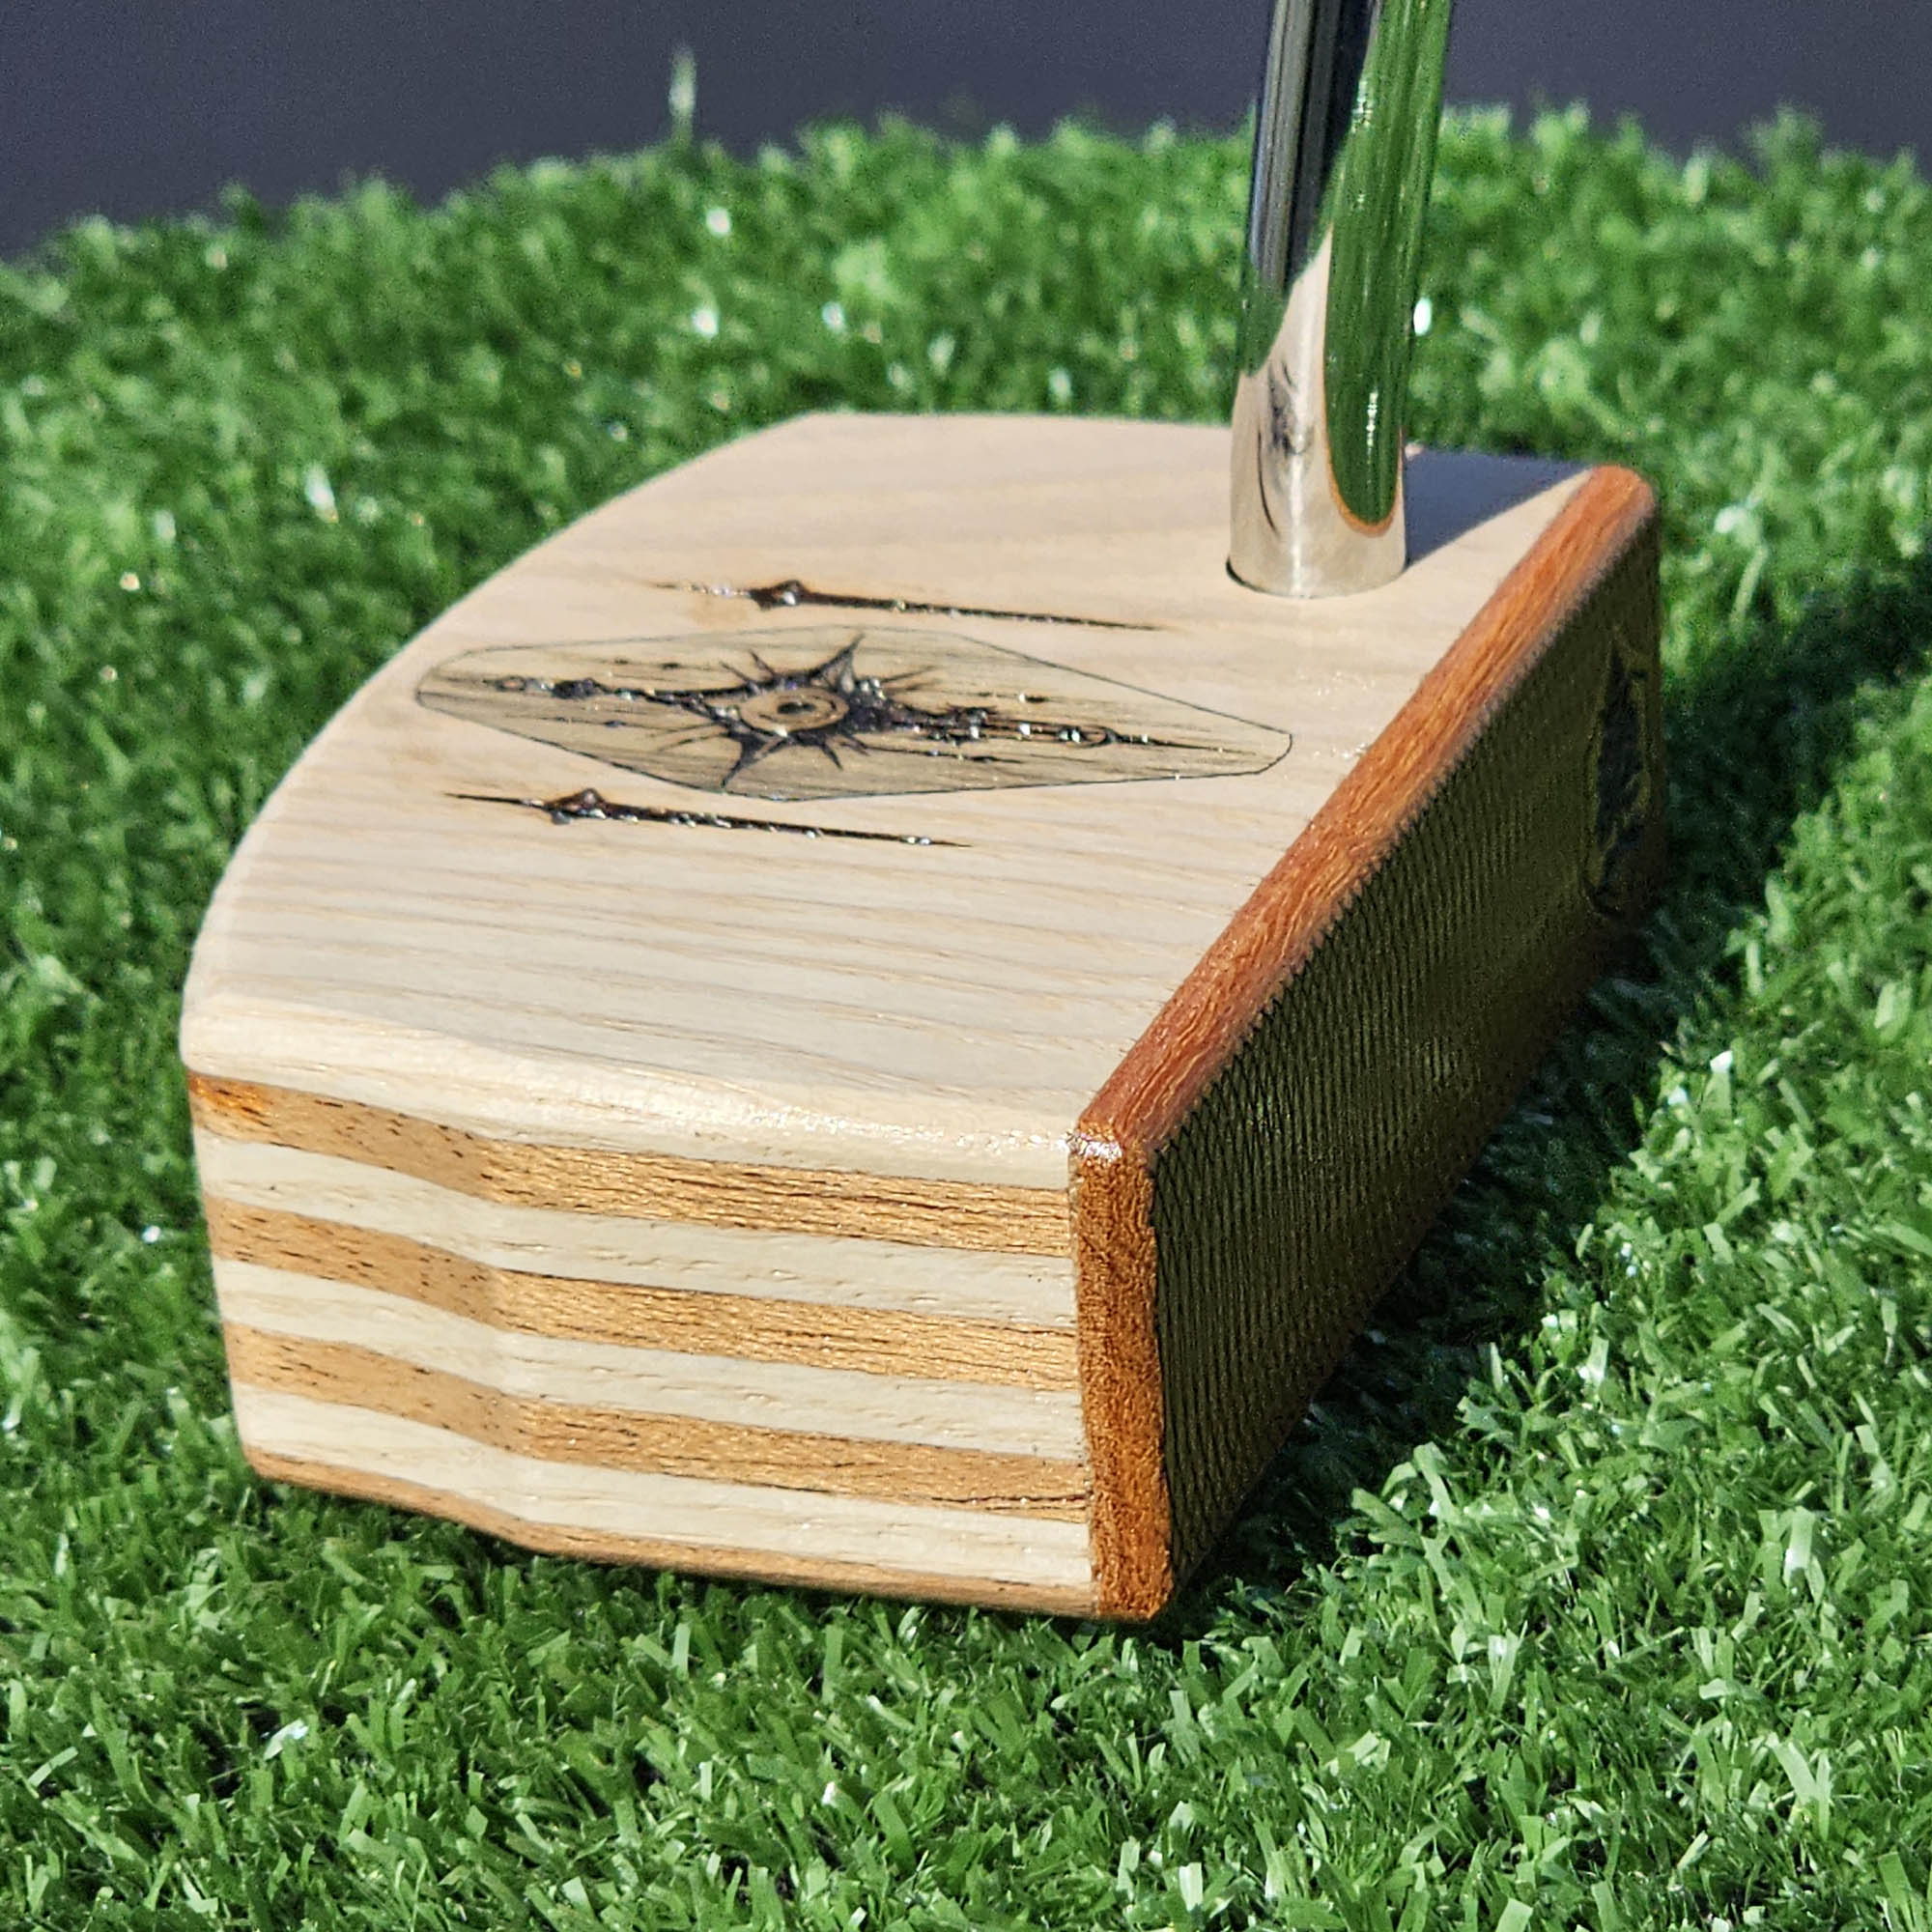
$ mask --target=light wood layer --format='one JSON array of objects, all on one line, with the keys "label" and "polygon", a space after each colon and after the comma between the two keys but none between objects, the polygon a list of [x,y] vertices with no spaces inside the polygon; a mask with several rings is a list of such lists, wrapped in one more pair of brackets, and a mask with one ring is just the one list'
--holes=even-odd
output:
[{"label": "light wood layer", "polygon": [[811,1585],[1073,1611],[1092,1605],[1085,1526],[1068,1522],[828,1495],[804,1497],[797,1491],[577,1466],[521,1456],[418,1422],[242,1384],[234,1390],[242,1445],[256,1469],[281,1479],[435,1512],[543,1550]]},{"label": "light wood layer", "polygon": [[1070,1250],[1065,1196],[1056,1192],[872,1176],[838,1170],[773,1169],[735,1163],[498,1141],[398,1112],[292,1090],[264,1088],[190,1073],[188,1085],[192,1117],[202,1131],[226,1139],[248,1140],[367,1163],[499,1204],[780,1233],[878,1238],[911,1245],[1059,1255]]},{"label": "light wood layer", "polygon": [[510,1453],[551,1462],[785,1489],[1085,1522],[1088,1498],[1082,1463],[702,1421],[526,1394],[511,1394],[474,1379],[354,1345],[268,1332],[231,1323],[224,1330],[231,1378],[252,1388],[299,1396],[423,1422]]},{"label": "light wood layer", "polygon": [[216,1285],[224,1322],[294,1339],[364,1348],[422,1370],[445,1370],[512,1399],[529,1397],[713,1423],[1068,1462],[1085,1460],[1078,1398],[1073,1395],[573,1341],[492,1327],[397,1294],[242,1262],[216,1259]]},{"label": "light wood layer", "polygon": [[806,1303],[849,1321],[867,1312],[1054,1332],[1070,1338],[1074,1326],[1071,1261],[983,1250],[963,1251],[840,1236],[786,1235],[497,1204],[363,1162],[196,1132],[194,1150],[209,1203],[311,1217],[350,1230],[419,1240],[486,1268],[520,1275],[545,1274],[714,1298]]},{"label": "light wood layer", "polygon": [[[1224,430],[1086,421],[822,417],[752,438],[624,497],[531,554],[444,615],[349,705],[264,810],[211,911],[185,1008],[184,1053],[207,1079],[331,1098],[539,1151],[568,1149],[710,1163],[722,1195],[652,1176],[668,1211],[735,1225],[785,1224],[977,1246],[975,1207],[945,1207],[928,1237],[895,1179],[968,1184],[1038,1196],[1037,1228],[1009,1203],[983,1204],[1009,1245],[1044,1249],[1045,1197],[1064,1193],[1068,1128],[1193,966],[1577,487],[1560,482],[1431,552],[1386,592],[1307,606],[1256,596],[1226,578]],[[730,655],[744,636],[806,637],[832,624],[1009,654],[1014,707],[1058,679],[1115,689],[1133,727],[1175,706],[1177,743],[1211,713],[1236,722],[1229,740],[1293,748],[1263,770],[1214,777],[781,801],[698,791],[416,702],[430,672],[478,649],[639,639]],[[556,822],[508,801],[557,799],[588,787],[662,820]],[[834,603],[764,610],[745,593],[794,577]],[[629,1175],[581,1205],[637,1206]],[[1427,518],[1434,471],[1417,465],[1410,501]],[[726,830],[690,816],[714,810],[747,822]]]},{"label": "light wood layer", "polygon": [[701,1293],[511,1271],[473,1263],[403,1236],[369,1233],[307,1217],[251,1208],[211,1197],[204,1209],[214,1257],[361,1286],[408,1297],[483,1325],[548,1337],[712,1356],[1073,1394],[1078,1388],[1074,1338],[1068,1332],[717,1293]]}]

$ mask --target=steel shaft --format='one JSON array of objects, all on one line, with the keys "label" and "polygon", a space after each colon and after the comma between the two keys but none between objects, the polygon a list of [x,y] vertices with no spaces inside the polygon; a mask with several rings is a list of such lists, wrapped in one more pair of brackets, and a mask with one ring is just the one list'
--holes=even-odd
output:
[{"label": "steel shaft", "polygon": [[1258,118],[1243,278],[1239,375],[1235,405],[1230,570],[1257,589],[1302,597],[1368,590],[1398,576],[1405,563],[1403,475],[1404,419],[1423,223],[1435,156],[1451,0],[1276,0]]}]

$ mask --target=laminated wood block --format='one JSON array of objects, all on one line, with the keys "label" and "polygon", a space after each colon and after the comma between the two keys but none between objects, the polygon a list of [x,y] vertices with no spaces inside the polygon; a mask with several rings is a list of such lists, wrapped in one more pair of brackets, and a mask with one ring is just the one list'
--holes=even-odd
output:
[{"label": "laminated wood block", "polygon": [[439,619],[369,683],[300,759],[249,832],[207,917],[186,995],[183,1045],[242,1441],[264,1474],[449,1516],[533,1548],[720,1574],[1125,1618],[1154,1614],[1208,1549],[1649,894],[1662,857],[1655,505],[1632,474],[1420,453],[1408,470],[1412,566],[1386,589],[1309,604],[1259,596],[1226,574],[1227,432],[1103,421],[823,416],[744,440],[624,496],[523,557]]}]

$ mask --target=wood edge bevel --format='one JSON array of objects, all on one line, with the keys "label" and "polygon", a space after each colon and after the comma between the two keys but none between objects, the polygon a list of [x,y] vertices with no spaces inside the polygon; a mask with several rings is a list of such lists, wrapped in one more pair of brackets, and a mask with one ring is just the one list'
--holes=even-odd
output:
[{"label": "wood edge bevel", "polygon": [[[1083,1403],[1094,1486],[1092,1521],[1097,1614],[1132,1620],[1153,1616],[1179,1586],[1172,1566],[1170,1503],[1164,1463],[1164,1398],[1156,1321],[1157,1259],[1151,1216],[1153,1161],[1181,1122],[1487,727],[1490,719],[1659,514],[1655,490],[1637,473],[1614,465],[1592,470],[1170,998],[1082,1115],[1070,1148],[1075,1292]],[[1649,830],[1644,869],[1662,865],[1662,831]]]},{"label": "wood edge bevel", "polygon": [[186,1079],[192,1122],[209,1135],[357,1161],[497,1203],[791,1234],[829,1236],[938,1248],[1066,1258],[1072,1252],[1066,1197],[1057,1190],[834,1169],[805,1169],[500,1140],[376,1105],[205,1073],[189,1066]]},{"label": "wood edge bevel", "polygon": [[276,1455],[243,1440],[241,1448],[249,1466],[262,1478],[453,1521],[537,1554],[583,1559],[788,1588],[807,1588],[908,1601],[1078,1617],[1094,1615],[1096,1606],[1092,1589],[1065,1588],[904,1571],[834,1559],[809,1559],[672,1540],[607,1536],[523,1518],[463,1494],[351,1467]]}]

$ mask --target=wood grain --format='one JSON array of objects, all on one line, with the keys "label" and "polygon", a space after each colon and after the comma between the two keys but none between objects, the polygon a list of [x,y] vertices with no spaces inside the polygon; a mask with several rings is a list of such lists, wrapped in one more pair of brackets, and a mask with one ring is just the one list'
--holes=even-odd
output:
[{"label": "wood grain", "polygon": [[689,1420],[1064,1461],[1083,1459],[1079,1402],[1066,1395],[979,1383],[940,1382],[901,1374],[868,1373],[573,1341],[474,1323],[401,1295],[243,1263],[216,1261],[217,1288],[224,1321],[313,1342],[372,1347],[401,1362],[456,1373],[503,1392]]},{"label": "wood grain", "polygon": [[193,1121],[206,1132],[374,1164],[501,1204],[810,1235],[842,1235],[920,1245],[1057,1255],[1069,1251],[1065,1196],[1055,1193],[835,1171],[756,1168],[737,1163],[499,1142],[397,1112],[291,1090],[266,1088],[191,1073],[188,1082]]},{"label": "wood grain", "polygon": [[1074,1142],[1070,1158],[1078,1260],[1079,1346],[1088,1451],[1093,1470],[1093,1554],[1096,1606],[1101,1614],[1130,1620],[1150,1619],[1169,1601],[1177,1581],[1170,1556],[1168,1492],[1163,1464],[1164,1418],[1160,1354],[1155,1321],[1157,1266],[1150,1166],[1143,1153],[1083,1132]]},{"label": "wood grain", "polygon": [[537,1460],[786,1489],[1085,1522],[1088,1500],[1084,1464],[988,1452],[873,1441],[645,1413],[526,1396],[359,1346],[281,1335],[231,1323],[223,1327],[231,1376],[238,1384],[384,1412],[424,1423],[506,1451]]},{"label": "wood grain", "polygon": [[520,1272],[480,1264],[423,1243],[298,1215],[251,1208],[210,1197],[205,1214],[215,1257],[382,1289],[490,1326],[553,1337],[749,1360],[1072,1393],[1079,1387],[1074,1337],[1052,1329],[673,1290]]},{"label": "wood grain", "polygon": [[[563,1200],[580,1182],[543,1150],[668,1157],[667,1170],[586,1172],[586,1194],[621,1213],[647,1191],[680,1215],[887,1235],[902,1213],[905,1238],[1071,1252],[1064,1204],[1067,1136],[1082,1111],[1256,888],[1578,485],[1558,481],[1434,550],[1383,594],[1297,606],[1244,590],[1225,574],[1227,434],[1219,429],[1087,421],[820,417],[744,440],[619,499],[538,549],[446,613],[369,683],[280,787],[242,844],[210,914],[184,1006],[184,1059],[205,1080],[371,1109],[328,1141],[514,1189],[520,1170]],[[762,609],[742,592],[792,580],[923,610],[852,611],[854,631],[970,635],[1014,659],[1012,704],[1049,668],[1287,735],[1289,752],[1249,775],[759,803],[760,821],[932,840],[923,847],[664,823],[567,822],[489,799],[554,799],[582,791],[666,812],[745,804],[424,708],[416,693],[437,668],[474,652],[613,640],[822,631],[827,608]],[[466,1143],[427,1145],[389,1115],[514,1149],[494,1167]],[[1418,469],[1411,501],[1467,493],[1463,471],[1434,484]],[[987,1186],[991,1197],[897,1190],[906,1179]]]},{"label": "wood grain", "polygon": [[1082,1118],[1083,1134],[1152,1151],[1168,1138],[1288,978],[1301,965],[1481,734],[1500,702],[1657,514],[1651,487],[1632,471],[1606,468],[1594,470],[1455,644],[1431,670],[1389,727],[1341,782],[1317,816],[1250,896],[1102,1087]]},{"label": "wood grain", "polygon": [[[250,1463],[267,1475],[391,1502],[433,1496],[439,1513],[544,1550],[829,1587],[1078,1612],[1092,1604],[1084,1526],[1053,1520],[775,1489],[540,1462],[379,1410],[351,1408],[242,1384],[234,1390],[242,1439]],[[728,1545],[715,1537],[725,1523],[732,1528]]]},{"label": "wood grain", "polygon": [[1094,1613],[1094,1592],[1088,1584],[1032,1584],[985,1575],[960,1576],[844,1560],[820,1552],[804,1554],[601,1530],[585,1530],[533,1519],[467,1492],[330,1461],[280,1454],[245,1440],[244,1453],[252,1469],[269,1480],[451,1520],[532,1551],[581,1560],[669,1570],[777,1586],[856,1593],[887,1599],[975,1605],[1079,1617]]},{"label": "wood grain", "polygon": [[196,1132],[194,1150],[208,1198],[215,1203],[301,1215],[342,1228],[413,1239],[472,1262],[516,1275],[552,1274],[694,1295],[801,1302],[833,1308],[1074,1332],[1071,1259],[939,1248],[843,1236],[773,1233],[493,1203],[375,1165]]}]

